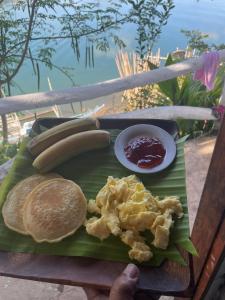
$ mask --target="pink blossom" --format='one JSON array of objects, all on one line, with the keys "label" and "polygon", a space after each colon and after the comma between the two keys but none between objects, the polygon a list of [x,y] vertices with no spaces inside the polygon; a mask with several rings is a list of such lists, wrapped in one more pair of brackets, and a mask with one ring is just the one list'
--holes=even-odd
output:
[{"label": "pink blossom", "polygon": [[214,82],[217,72],[219,64],[219,53],[215,51],[213,52],[208,52],[203,54],[203,65],[201,69],[197,70],[194,74],[193,79],[195,80],[199,80],[206,86],[208,91],[212,90],[214,87]]}]

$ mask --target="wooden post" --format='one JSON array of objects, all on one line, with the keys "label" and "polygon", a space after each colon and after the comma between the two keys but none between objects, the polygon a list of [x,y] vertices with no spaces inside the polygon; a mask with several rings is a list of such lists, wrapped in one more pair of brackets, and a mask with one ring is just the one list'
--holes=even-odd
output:
[{"label": "wooden post", "polygon": [[208,258],[201,276],[198,284],[195,290],[193,300],[199,300],[203,299],[207,289],[209,285],[215,278],[220,265],[225,253],[225,220],[223,217],[223,221],[213,243],[212,248],[208,256]]},{"label": "wooden post", "polygon": [[[224,172],[225,168],[225,138],[224,140],[225,132],[225,119],[224,117],[216,142],[213,154],[206,179],[197,214],[192,232],[191,238],[198,252],[199,257],[193,257],[193,272],[195,284],[195,288],[194,293],[191,299],[196,300],[204,299],[204,295],[211,282],[215,277],[219,265],[224,257],[225,251],[225,204],[224,200],[225,190]],[[176,297],[175,300],[182,300]]]},{"label": "wooden post", "polygon": [[[225,132],[225,117],[218,135],[213,154],[202,195],[198,211],[192,233],[192,240],[197,249],[199,256],[197,257],[193,257],[194,269],[194,278],[196,284],[200,283],[200,279],[203,273],[206,272],[207,260],[209,257],[210,253],[217,253],[210,251],[214,245],[216,236],[220,231],[221,225],[223,221],[225,213],[225,201],[224,203],[225,187],[224,173],[225,167],[225,138],[224,140]],[[221,257],[216,257],[213,262],[217,261]]]}]

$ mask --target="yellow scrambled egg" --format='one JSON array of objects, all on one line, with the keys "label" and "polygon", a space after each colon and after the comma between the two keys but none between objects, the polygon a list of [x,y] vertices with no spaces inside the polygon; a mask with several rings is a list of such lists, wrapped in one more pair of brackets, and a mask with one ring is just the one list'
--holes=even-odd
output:
[{"label": "yellow scrambled egg", "polygon": [[85,224],[87,233],[96,237],[102,240],[107,238],[111,234],[120,237],[122,241],[130,247],[129,253],[129,257],[139,262],[148,261],[153,255],[149,246],[141,235],[144,230],[150,230],[154,236],[153,245],[157,248],[166,249],[169,242],[170,229],[173,223],[172,215],[176,214],[179,218],[183,216],[183,210],[179,199],[175,196],[166,197],[162,200],[152,195],[137,178],[134,174],[120,179],[109,176],[106,185],[101,189],[97,195],[96,200],[90,200],[88,206],[88,212],[99,215],[98,217],[91,217]]}]

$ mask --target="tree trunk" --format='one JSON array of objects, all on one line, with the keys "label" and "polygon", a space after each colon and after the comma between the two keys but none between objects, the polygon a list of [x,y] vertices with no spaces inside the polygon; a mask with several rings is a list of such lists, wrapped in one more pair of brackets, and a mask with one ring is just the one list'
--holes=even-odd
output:
[{"label": "tree trunk", "polygon": [[[3,142],[6,143],[8,142],[8,131],[7,118],[5,114],[3,115],[1,115],[2,128],[3,134],[2,132],[3,136]],[[4,96],[2,92],[1,85],[0,87],[0,98],[2,98]]]},{"label": "tree trunk", "polygon": [[8,142],[8,128],[6,115],[1,115],[2,126],[3,132],[3,142],[6,143]]}]

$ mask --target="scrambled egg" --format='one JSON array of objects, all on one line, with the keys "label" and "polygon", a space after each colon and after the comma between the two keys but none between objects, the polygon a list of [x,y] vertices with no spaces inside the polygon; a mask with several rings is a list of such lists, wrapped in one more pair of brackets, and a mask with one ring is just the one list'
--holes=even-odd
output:
[{"label": "scrambled egg", "polygon": [[102,240],[107,238],[111,234],[120,237],[121,240],[131,248],[129,251],[129,257],[140,262],[147,261],[153,256],[149,244],[148,246],[140,233],[146,230],[150,230],[154,237],[152,244],[157,248],[165,249],[168,248],[170,229],[173,224],[172,214],[176,214],[180,219],[183,215],[182,205],[176,196],[165,197],[161,202],[158,197],[154,197],[137,178],[134,174],[120,179],[109,176],[106,185],[101,189],[97,195],[96,200],[90,200],[88,206],[88,212],[99,215],[99,217],[91,217],[85,224],[87,233],[96,237]]}]

